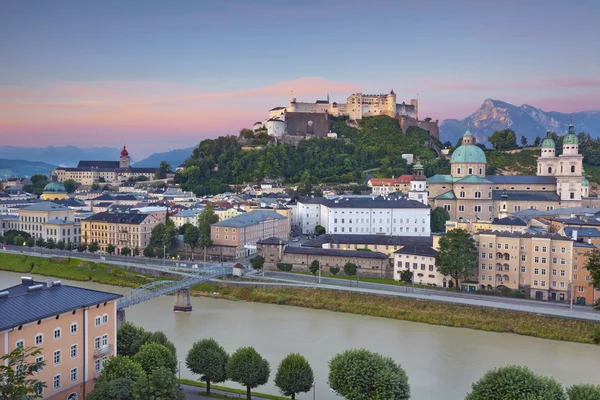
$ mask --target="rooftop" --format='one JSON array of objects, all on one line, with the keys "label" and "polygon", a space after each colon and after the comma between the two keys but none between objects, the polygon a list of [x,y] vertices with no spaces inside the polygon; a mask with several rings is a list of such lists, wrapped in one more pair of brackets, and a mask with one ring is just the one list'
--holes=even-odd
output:
[{"label": "rooftop", "polygon": [[132,224],[139,224],[145,220],[148,216],[147,214],[139,213],[118,213],[100,212],[89,217],[84,220],[87,221],[93,221],[113,223]]},{"label": "rooftop", "polygon": [[[8,297],[0,298],[0,331],[16,327],[26,323],[52,317],[56,315],[118,299],[123,296],[117,294],[53,283],[50,288],[45,283],[33,281],[33,278],[23,279],[21,284],[5,289],[0,290],[0,292],[8,292]],[[39,289],[30,291],[29,287],[42,285]],[[112,307],[109,312],[113,311]]]},{"label": "rooftop", "polygon": [[249,212],[242,214],[236,216],[216,223],[211,226],[220,227],[242,227],[255,225],[264,221],[269,220],[276,220],[287,219],[283,216],[274,211],[266,210],[254,210]]},{"label": "rooftop", "polygon": [[300,203],[322,204],[330,208],[429,208],[429,206],[425,205],[418,201],[398,198],[394,198],[393,200],[387,200],[381,197],[371,198],[342,198],[334,200],[330,200],[323,198],[302,198],[297,201]]},{"label": "rooftop", "polygon": [[[556,192],[552,191],[544,191],[522,190],[510,190],[506,191],[509,201],[513,200],[524,201],[549,201],[556,202],[560,201],[560,196]],[[502,200],[502,196],[503,190],[492,190],[492,200]]]},{"label": "rooftop", "polygon": [[403,254],[418,255],[432,257],[436,257],[437,251],[431,247],[426,245],[418,244],[409,244],[394,253],[399,254]]},{"label": "rooftop", "polygon": [[536,234],[529,233],[511,232],[501,231],[503,232],[497,231],[493,231],[487,230],[489,231],[483,231],[476,233],[479,235],[494,235],[500,237],[526,238],[537,238],[557,240],[567,241],[571,241],[571,237],[562,236],[558,234],[548,233],[534,233]]},{"label": "rooftop", "polygon": [[600,237],[600,231],[596,228],[581,228],[565,227],[564,230],[565,235],[572,237],[574,231],[577,232],[577,237]]},{"label": "rooftop", "polygon": [[503,218],[498,219],[494,219],[492,222],[493,225],[504,225],[523,226],[527,226],[527,223],[521,219],[516,217],[509,217],[511,216]]},{"label": "rooftop", "polygon": [[400,236],[378,235],[353,235],[327,234],[317,237],[317,239],[308,241],[302,244],[303,247],[322,247],[323,244],[328,244],[367,245],[404,246],[410,244],[417,244],[432,245],[433,242],[431,237],[425,236]]},{"label": "rooftop", "polygon": [[41,202],[23,208],[20,210],[25,211],[39,211],[43,212],[58,211],[64,211],[71,210],[67,207],[51,202]]},{"label": "rooftop", "polygon": [[383,253],[379,252],[348,250],[328,249],[318,248],[296,247],[287,247],[283,252],[293,254],[314,255],[344,257],[360,258],[369,259],[387,259],[390,257]]}]

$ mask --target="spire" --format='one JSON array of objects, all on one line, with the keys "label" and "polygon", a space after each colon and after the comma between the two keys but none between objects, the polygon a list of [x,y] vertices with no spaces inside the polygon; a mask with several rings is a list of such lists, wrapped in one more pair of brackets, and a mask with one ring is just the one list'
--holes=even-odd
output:
[{"label": "spire", "polygon": [[550,136],[551,135],[550,128],[550,123],[548,123],[547,128],[547,136]]},{"label": "spire", "polygon": [[327,94],[327,102],[329,105],[330,101],[330,97],[328,92]]},{"label": "spire", "polygon": [[568,133],[571,134],[575,134],[575,132],[573,122],[573,118],[571,114],[569,129]]}]

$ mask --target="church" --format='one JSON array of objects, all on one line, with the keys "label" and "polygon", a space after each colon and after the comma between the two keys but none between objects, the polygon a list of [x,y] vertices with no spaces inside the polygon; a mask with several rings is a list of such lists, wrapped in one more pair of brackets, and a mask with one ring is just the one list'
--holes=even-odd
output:
[{"label": "church", "polygon": [[451,170],[450,175],[433,175],[426,181],[429,203],[432,208],[441,207],[447,210],[451,219],[490,219],[527,209],[546,210],[569,207],[595,207],[599,205],[598,198],[590,198],[589,185],[583,166],[583,156],[579,153],[578,140],[572,121],[563,142],[562,154],[556,156],[556,145],[549,132],[541,145],[541,153],[537,161],[536,176],[502,175],[486,175],[486,157],[484,151],[476,145],[475,138],[468,128],[463,137],[461,146],[454,150],[450,158]]},{"label": "church", "polygon": [[77,167],[73,168],[60,167],[55,169],[52,173],[57,175],[59,183],[71,179],[82,185],[90,186],[95,183],[101,182],[112,183],[118,183],[127,181],[131,177],[136,178],[142,176],[146,176],[149,180],[153,179],[158,168],[141,168],[131,167],[131,162],[129,154],[125,146],[123,146],[123,150],[121,151],[119,161],[91,161],[83,160],[78,163]]}]

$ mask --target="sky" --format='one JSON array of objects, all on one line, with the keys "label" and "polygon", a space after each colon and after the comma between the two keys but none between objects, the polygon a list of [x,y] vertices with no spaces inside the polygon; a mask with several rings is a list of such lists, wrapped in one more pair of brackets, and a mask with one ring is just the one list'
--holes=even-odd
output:
[{"label": "sky", "polygon": [[0,5],[0,145],[31,146],[63,145],[127,147],[135,157],[196,145],[203,139],[236,132],[266,118],[269,108],[288,105],[291,96],[305,102],[324,98],[329,94],[332,101],[344,102],[352,92],[387,93],[393,88],[400,102],[419,97],[419,116],[442,120],[449,118],[463,119],[477,110],[487,97],[519,105],[526,103],[547,111],[573,112],[600,108],[600,0],[410,0],[324,0],[320,1],[200,0],[86,0],[1,0]]}]

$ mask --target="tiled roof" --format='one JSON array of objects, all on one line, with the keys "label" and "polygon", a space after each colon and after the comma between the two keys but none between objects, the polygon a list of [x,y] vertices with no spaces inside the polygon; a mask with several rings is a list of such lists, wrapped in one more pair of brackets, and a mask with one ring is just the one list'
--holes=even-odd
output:
[{"label": "tiled roof", "polygon": [[492,183],[488,180],[475,175],[470,175],[466,177],[455,181],[457,183]]},{"label": "tiled roof", "polygon": [[600,237],[600,231],[596,228],[583,228],[565,227],[564,229],[565,235],[570,236],[572,236],[574,230],[575,232],[576,230],[578,238],[579,237]]},{"label": "tiled roof", "polygon": [[278,219],[276,220],[287,219],[283,216],[274,211],[266,210],[254,210],[249,212],[242,214],[236,216],[216,223],[211,226],[224,227],[238,227],[251,226],[270,219]]},{"label": "tiled roof", "polygon": [[504,217],[506,218],[496,219],[491,223],[494,225],[506,225],[523,226],[527,226],[526,222],[519,218],[513,217]]},{"label": "tiled roof", "polygon": [[65,211],[69,210],[69,208],[52,202],[42,202],[35,204],[22,208],[22,210],[27,211],[40,211],[44,212],[53,211]]},{"label": "tiled roof", "polygon": [[[12,328],[24,324],[79,309],[99,304],[120,298],[122,295],[59,284],[48,288],[46,284],[41,282],[36,282],[32,280],[27,283],[14,286],[0,291],[8,291],[8,297],[0,298],[0,331]],[[40,289],[33,291],[28,290],[29,287],[40,284],[44,286]],[[106,311],[111,313],[112,309]]]},{"label": "tiled roof", "polygon": [[327,249],[320,248],[300,247],[287,247],[284,251],[284,253],[295,254],[322,256],[349,257],[355,258],[376,259],[387,259],[390,257],[383,253],[379,252],[365,251],[349,250]]},{"label": "tiled roof", "polygon": [[453,183],[455,179],[450,175],[438,175],[440,174],[428,177],[426,183]]},{"label": "tiled roof", "polygon": [[509,175],[490,175],[485,178],[495,184],[556,184],[556,178],[552,176],[531,176]]},{"label": "tiled roof", "polygon": [[148,216],[147,214],[137,213],[118,213],[100,212],[89,217],[84,220],[87,221],[96,221],[113,223],[132,224],[139,224],[145,220]]},{"label": "tiled roof", "polygon": [[[551,191],[543,191],[521,190],[511,190],[506,192],[508,196],[508,201],[514,200],[521,201],[549,201],[556,202],[560,201],[560,197],[555,192]],[[502,200],[501,196],[504,190],[492,190],[492,196],[493,200]]]},{"label": "tiled roof", "polygon": [[93,161],[83,160],[78,163],[77,167],[78,169],[89,168],[93,167],[96,168],[111,169],[115,169],[119,168],[121,162],[117,161]]},{"label": "tiled roof", "polygon": [[321,247],[325,244],[364,245],[381,245],[402,246],[410,244],[419,244],[432,245],[432,238],[429,236],[400,236],[378,235],[353,235],[327,234],[318,237],[317,239],[308,241],[302,244],[303,247]]},{"label": "tiled roof", "polygon": [[396,178],[371,178],[369,182],[370,182],[372,186],[392,186],[398,184],[407,184],[411,182],[412,176],[411,174],[406,174]]},{"label": "tiled roof", "polygon": [[536,234],[528,233],[496,231],[486,230],[488,231],[481,231],[476,233],[479,235],[493,235],[501,237],[530,238],[545,238],[555,240],[571,241],[571,237],[562,236],[558,234],[548,233],[534,233]]},{"label": "tiled roof", "polygon": [[449,190],[451,191],[446,192],[435,197],[436,200],[454,200],[457,198],[453,190]]},{"label": "tiled roof", "polygon": [[432,257],[436,257],[437,251],[429,246],[420,244],[408,244],[401,249],[396,251],[395,254],[403,254],[418,255]]},{"label": "tiled roof", "polygon": [[72,225],[76,223],[73,221],[67,221],[60,219],[57,218],[50,220],[45,224],[56,225]]},{"label": "tiled roof", "polygon": [[276,237],[272,237],[268,238],[257,241],[257,244],[266,245],[274,245],[287,244],[287,241],[284,240]]}]

